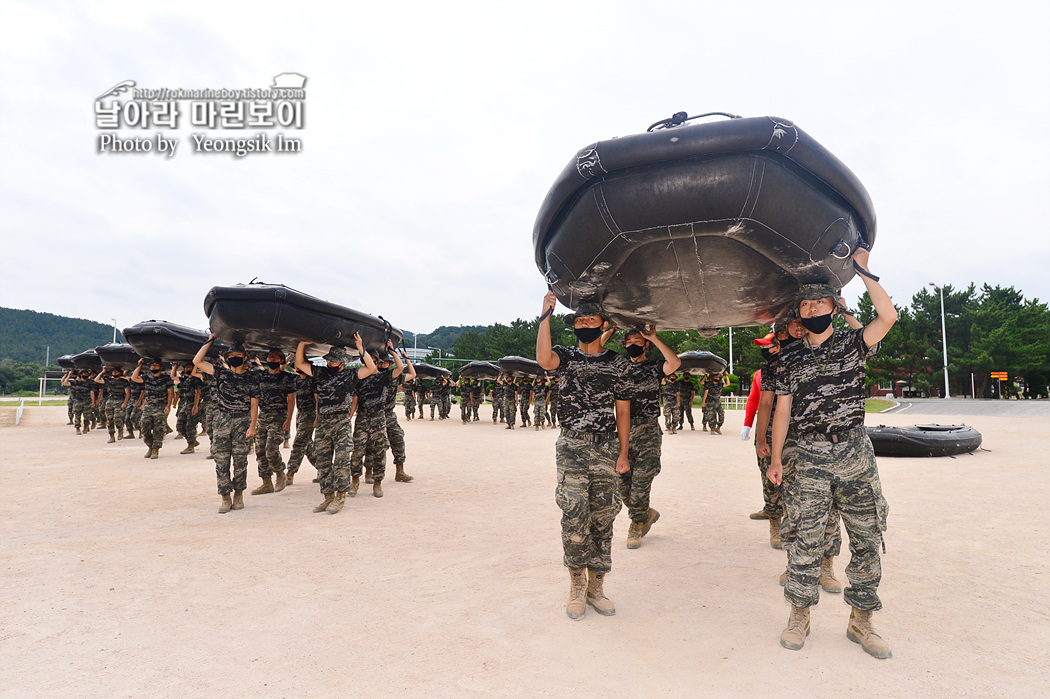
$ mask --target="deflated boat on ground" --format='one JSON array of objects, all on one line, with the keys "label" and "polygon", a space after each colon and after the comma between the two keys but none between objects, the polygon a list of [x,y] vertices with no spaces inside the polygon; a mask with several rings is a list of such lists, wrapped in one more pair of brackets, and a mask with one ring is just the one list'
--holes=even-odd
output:
[{"label": "deflated boat on ground", "polygon": [[948,456],[972,452],[981,446],[982,436],[975,428],[963,425],[919,425],[900,427],[890,427],[881,425],[876,427],[866,427],[866,431],[873,444],[875,454],[881,456]]},{"label": "deflated boat on ground", "polygon": [[651,126],[648,132],[594,143],[580,150],[557,178],[541,206],[533,232],[536,264],[563,305],[576,310],[582,302],[597,302],[621,328],[650,323],[662,329],[697,329],[707,334],[720,327],[768,324],[791,307],[800,284],[826,282],[841,288],[855,275],[850,256],[859,246],[872,247],[876,229],[874,208],[862,183],[841,161],[790,121],[778,117],[732,118],[722,121],[686,124],[692,118],[681,113]]}]

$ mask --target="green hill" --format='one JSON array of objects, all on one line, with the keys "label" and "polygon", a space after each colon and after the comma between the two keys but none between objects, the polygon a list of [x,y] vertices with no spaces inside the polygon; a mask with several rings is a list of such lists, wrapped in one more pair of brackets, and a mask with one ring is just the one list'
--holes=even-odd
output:
[{"label": "green hill", "polygon": [[[0,359],[8,358],[18,362],[44,365],[49,346],[52,365],[56,357],[66,354],[76,354],[102,344],[110,343],[113,338],[113,327],[97,322],[26,310],[0,308]],[[117,332],[118,342],[124,341],[122,335]]]}]

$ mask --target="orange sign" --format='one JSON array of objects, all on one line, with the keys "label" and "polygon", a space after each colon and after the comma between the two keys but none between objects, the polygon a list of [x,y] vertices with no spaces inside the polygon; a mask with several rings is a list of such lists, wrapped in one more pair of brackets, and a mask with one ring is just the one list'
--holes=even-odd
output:
[{"label": "orange sign", "polygon": [[1001,380],[999,381],[1004,381],[1008,380],[1008,372],[991,372],[990,375],[991,378]]}]

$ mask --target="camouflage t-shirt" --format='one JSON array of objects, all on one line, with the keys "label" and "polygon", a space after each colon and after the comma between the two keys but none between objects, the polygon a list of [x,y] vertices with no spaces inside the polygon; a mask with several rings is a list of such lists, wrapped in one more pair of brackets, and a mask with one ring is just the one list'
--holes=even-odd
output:
[{"label": "camouflage t-shirt", "polygon": [[296,408],[302,412],[315,412],[316,406],[314,395],[315,391],[315,379],[311,376],[297,376],[295,378]]},{"label": "camouflage t-shirt", "polygon": [[679,379],[676,383],[678,393],[680,397],[680,403],[683,407],[691,404],[695,390],[693,383],[688,379]]},{"label": "camouflage t-shirt", "polygon": [[341,371],[325,366],[312,368],[314,377],[318,404],[318,412],[322,414],[349,413],[355,388],[358,382],[358,369],[346,367]]},{"label": "camouflage t-shirt", "polygon": [[98,385],[90,379],[70,378],[68,381],[70,385],[70,393],[73,400],[90,400],[90,393]]},{"label": "camouflage t-shirt", "polygon": [[626,357],[608,349],[596,355],[585,354],[577,347],[558,346],[552,348],[560,359],[558,374],[559,396],[559,420],[564,427],[574,431],[608,433],[616,431],[615,400],[631,400],[632,388],[626,377],[629,368]]},{"label": "camouflage t-shirt", "polygon": [[433,393],[434,397],[441,398],[449,396],[451,388],[449,383],[441,380],[435,382]]},{"label": "camouflage t-shirt", "polygon": [[295,393],[295,376],[291,373],[283,370],[273,374],[268,370],[259,373],[258,379],[259,391],[259,407],[260,413],[274,414],[272,413],[287,414],[288,396]]},{"label": "camouflage t-shirt", "polygon": [[721,397],[723,388],[723,383],[721,379],[708,379],[703,382],[703,389],[708,392],[707,401],[709,404],[714,402]]},{"label": "camouflage t-shirt", "polygon": [[202,380],[194,376],[186,376],[181,379],[178,385],[178,397],[180,409],[191,410],[195,399],[195,393],[197,389],[202,389],[204,384]]},{"label": "camouflage t-shirt", "polygon": [[536,384],[532,386],[532,389],[535,403],[545,403],[548,391],[548,387],[544,384]]},{"label": "camouflage t-shirt", "polygon": [[135,403],[141,395],[143,384],[128,380],[128,386],[130,390],[130,403]]},{"label": "camouflage t-shirt", "polygon": [[677,403],[678,390],[675,382],[669,381],[663,384],[663,394],[664,404],[673,406],[678,404]]},{"label": "camouflage t-shirt", "polygon": [[480,400],[484,393],[484,382],[480,380],[470,387],[470,395],[474,401],[480,401]]},{"label": "camouflage t-shirt", "polygon": [[837,331],[817,348],[811,348],[807,339],[781,354],[774,383],[777,395],[792,394],[792,425],[800,434],[838,432],[864,425],[866,360],[878,351],[879,344],[869,347],[864,342],[862,329]]},{"label": "camouflage t-shirt", "polygon": [[123,402],[125,398],[125,390],[128,386],[129,380],[125,378],[119,378],[111,376],[104,377],[107,397],[108,402]]},{"label": "camouflage t-shirt", "polygon": [[144,405],[163,405],[167,403],[168,394],[168,390],[172,388],[174,384],[169,374],[165,372],[155,375],[150,372],[147,372],[140,375],[143,380],[143,389],[146,395]]},{"label": "camouflage t-shirt", "polygon": [[384,410],[394,410],[396,403],[396,397],[399,386],[404,385],[405,381],[405,373],[403,372],[396,377],[392,379],[386,388],[384,393],[383,406]]},{"label": "camouflage t-shirt", "polygon": [[391,382],[391,370],[381,370],[359,381],[356,386],[355,391],[358,400],[357,405],[358,412],[367,416],[374,416],[382,412],[385,406],[385,393]]},{"label": "camouflage t-shirt", "polygon": [[661,381],[664,375],[663,369],[664,359],[648,359],[637,362],[630,361],[627,377],[632,386],[633,394],[631,401],[631,419],[657,419],[660,415],[660,406],[659,402]]},{"label": "camouflage t-shirt", "polygon": [[248,413],[251,408],[251,398],[259,398],[258,380],[259,372],[249,371],[239,374],[221,365],[215,365],[214,388],[219,408],[225,412],[240,413]]}]

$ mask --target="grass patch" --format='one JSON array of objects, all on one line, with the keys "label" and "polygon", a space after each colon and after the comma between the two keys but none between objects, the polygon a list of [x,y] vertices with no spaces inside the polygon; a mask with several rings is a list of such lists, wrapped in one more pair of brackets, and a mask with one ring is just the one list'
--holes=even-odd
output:
[{"label": "grass patch", "polygon": [[894,406],[897,402],[884,399],[874,398],[867,398],[865,401],[865,413],[878,413],[886,409]]}]

